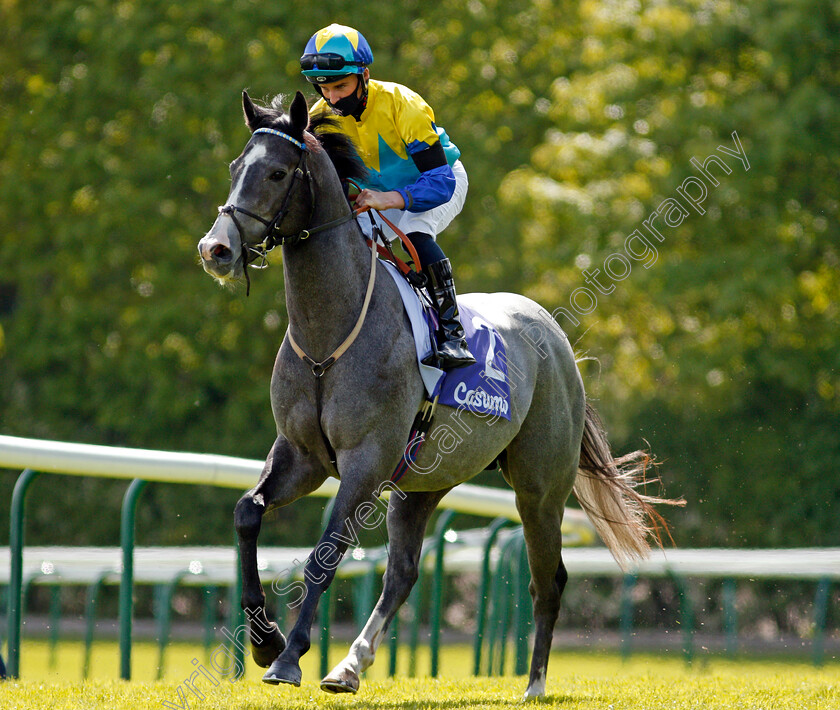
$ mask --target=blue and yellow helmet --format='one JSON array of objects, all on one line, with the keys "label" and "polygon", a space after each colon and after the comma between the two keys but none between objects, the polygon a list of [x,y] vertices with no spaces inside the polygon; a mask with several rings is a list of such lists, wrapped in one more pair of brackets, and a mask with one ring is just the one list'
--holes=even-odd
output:
[{"label": "blue and yellow helmet", "polygon": [[362,34],[351,27],[336,24],[332,24],[315,33],[308,42],[300,59],[302,73],[310,82],[318,84],[331,82],[350,74],[363,74],[366,66],[373,62],[373,54],[369,44]]}]

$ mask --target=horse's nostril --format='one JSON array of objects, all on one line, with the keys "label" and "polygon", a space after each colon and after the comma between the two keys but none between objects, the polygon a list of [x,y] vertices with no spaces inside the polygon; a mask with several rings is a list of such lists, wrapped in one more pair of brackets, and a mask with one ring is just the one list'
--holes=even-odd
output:
[{"label": "horse's nostril", "polygon": [[213,258],[217,261],[229,261],[232,257],[232,253],[230,249],[222,244],[218,244],[211,250],[211,254]]}]

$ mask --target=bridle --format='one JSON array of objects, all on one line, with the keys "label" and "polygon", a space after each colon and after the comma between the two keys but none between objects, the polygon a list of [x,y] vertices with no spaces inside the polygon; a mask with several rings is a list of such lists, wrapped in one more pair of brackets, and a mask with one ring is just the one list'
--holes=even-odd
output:
[{"label": "bridle", "polygon": [[[239,233],[247,295],[250,290],[250,280],[248,274],[248,266],[258,269],[263,269],[268,267],[267,254],[277,246],[288,245],[293,246],[312,235],[347,222],[355,218],[359,212],[352,211],[347,215],[314,228],[304,229],[295,234],[283,234],[281,230],[282,223],[287,214],[290,202],[300,184],[305,180],[310,196],[310,213],[306,223],[310,224],[315,208],[315,193],[312,183],[312,177],[305,160],[309,151],[307,145],[287,134],[272,128],[257,128],[252,134],[269,134],[283,138],[300,149],[300,157],[292,177],[292,183],[287,191],[280,208],[271,220],[267,220],[251,211],[234,204],[227,204],[218,208],[219,214],[230,216]],[[250,243],[246,241],[244,232],[236,214],[243,214],[263,224],[265,228],[258,242]],[[251,257],[259,261],[249,264]]]},{"label": "bridle", "polygon": [[[266,254],[279,245],[295,245],[312,235],[350,221],[370,209],[366,207],[352,209],[349,214],[313,228],[305,229],[296,234],[286,235],[281,232],[281,224],[287,213],[291,199],[298,185],[305,179],[309,190],[311,200],[310,213],[307,224],[311,222],[315,209],[315,194],[312,184],[312,176],[306,164],[308,149],[305,143],[277,130],[269,128],[259,128],[252,133],[265,133],[281,137],[299,148],[301,153],[291,184],[278,211],[271,220],[267,220],[246,209],[230,203],[219,208],[219,213],[231,217],[239,233],[244,270],[248,293],[250,289],[250,280],[248,276],[249,255],[253,255],[260,260],[260,264],[250,264],[254,268],[265,269],[268,265]],[[324,360],[317,362],[304,351],[293,337],[291,320],[287,332],[288,341],[293,351],[310,369],[316,380],[316,418],[322,439],[331,461],[335,466],[336,454],[322,427],[322,387],[321,380],[325,372],[350,348],[362,329],[372,297],[376,279],[378,246],[375,238],[369,240],[371,255],[370,269],[366,291],[361,310],[354,327],[340,345]],[[258,243],[252,244],[247,241],[236,213],[241,213],[263,224],[265,229]],[[380,218],[403,240],[418,265],[420,261],[412,244],[400,230],[379,213]],[[412,431],[419,431],[417,422],[427,422],[427,429],[434,411],[433,404],[430,411],[425,406],[415,421]],[[410,269],[396,258],[388,245],[387,251],[396,263],[405,267],[404,274]]]},{"label": "bridle", "polygon": [[[357,209],[339,218],[313,228],[305,229],[294,235],[285,235],[279,230],[287,212],[290,201],[298,186],[305,177],[311,198],[310,213],[307,224],[311,221],[315,207],[315,193],[312,186],[312,178],[306,164],[308,149],[306,144],[280,131],[269,128],[258,128],[252,134],[265,133],[283,138],[299,148],[301,153],[291,184],[278,211],[271,220],[266,220],[250,211],[230,203],[219,208],[219,213],[230,216],[238,230],[242,252],[243,265],[248,292],[250,288],[248,273],[248,255],[252,254],[261,260],[261,264],[250,264],[254,268],[264,269],[268,266],[266,254],[279,245],[295,245],[312,235],[353,220],[368,208]],[[319,362],[308,356],[293,338],[290,322],[288,332],[289,342],[295,353],[309,366],[318,381],[324,373],[353,343],[361,330],[371,299],[375,282],[377,253],[375,242],[371,242],[370,272],[362,310],[352,331],[328,358]],[[266,227],[258,243],[250,245],[247,241],[236,213],[241,213],[258,221]]]},{"label": "bridle", "polygon": [[[315,194],[312,184],[312,178],[306,164],[308,149],[306,144],[282,132],[269,128],[259,128],[252,133],[265,133],[281,137],[299,148],[301,153],[291,184],[278,211],[271,220],[266,220],[250,211],[230,203],[219,208],[219,214],[230,215],[239,233],[244,270],[248,293],[250,289],[250,280],[248,274],[248,258],[251,253],[261,260],[260,264],[251,264],[255,268],[263,269],[268,266],[266,255],[278,245],[294,245],[314,234],[353,220],[368,208],[357,209],[337,219],[310,229],[305,229],[295,235],[286,235],[281,232],[281,224],[287,213],[288,207],[297,187],[305,177],[311,198],[310,213],[307,224],[311,221],[315,208]],[[324,360],[317,362],[306,353],[294,339],[290,321],[287,333],[288,341],[296,355],[308,365],[316,381],[315,399],[318,425],[326,449],[333,464],[336,459],[335,452],[321,425],[322,406],[321,379],[326,371],[349,349],[361,331],[372,297],[375,283],[377,254],[375,242],[371,242],[371,261],[367,287],[361,311],[352,330],[340,345]],[[257,244],[251,244],[245,241],[244,233],[237,217],[238,212],[262,223],[266,228]]]}]

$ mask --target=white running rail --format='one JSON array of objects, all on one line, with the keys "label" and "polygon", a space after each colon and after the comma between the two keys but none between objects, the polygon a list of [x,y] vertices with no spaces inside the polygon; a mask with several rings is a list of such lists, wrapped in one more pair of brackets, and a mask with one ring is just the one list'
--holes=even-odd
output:
[{"label": "white running rail", "polygon": [[[158,482],[211,485],[246,490],[254,486],[263,467],[263,461],[210,454],[184,453],[61,442],[0,435],[0,468],[27,469],[48,473],[124,479],[141,479]],[[443,498],[439,506],[463,513],[492,517],[500,516],[521,523],[511,490],[484,487],[465,483],[458,486]],[[597,539],[593,528],[581,509],[567,509],[564,517],[563,534],[580,545],[593,544]],[[310,495],[328,497],[335,496],[340,482],[331,478]]]}]

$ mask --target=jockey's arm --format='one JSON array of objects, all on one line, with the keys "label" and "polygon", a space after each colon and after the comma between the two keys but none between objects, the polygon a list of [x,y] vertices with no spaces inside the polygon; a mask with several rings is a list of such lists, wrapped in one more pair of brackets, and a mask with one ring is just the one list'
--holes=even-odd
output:
[{"label": "jockey's arm", "polygon": [[356,206],[366,206],[379,210],[392,208],[403,209],[417,213],[430,210],[449,201],[455,191],[455,177],[448,163],[441,142],[437,141],[431,146],[410,154],[413,161],[420,172],[418,179],[412,184],[401,189],[387,192],[379,192],[366,189],[362,191],[356,201]]}]

